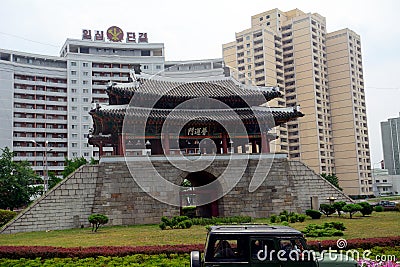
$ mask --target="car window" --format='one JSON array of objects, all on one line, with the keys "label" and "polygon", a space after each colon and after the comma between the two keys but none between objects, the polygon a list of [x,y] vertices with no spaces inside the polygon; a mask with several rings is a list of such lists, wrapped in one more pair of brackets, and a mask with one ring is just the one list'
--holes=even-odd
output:
[{"label": "car window", "polygon": [[252,260],[259,261],[271,261],[276,260],[276,256],[274,252],[276,251],[274,240],[270,239],[258,238],[257,239],[253,239],[250,241],[251,249],[251,256]]},{"label": "car window", "polygon": [[211,260],[223,262],[238,261],[246,261],[246,257],[245,253],[246,249],[246,243],[244,239],[231,239],[217,238],[209,249],[212,249],[212,253],[208,254],[213,258]]},{"label": "car window", "polygon": [[312,260],[312,254],[308,253],[308,252],[305,248],[305,244],[303,240],[298,238],[288,238],[286,239],[280,239],[279,242],[280,252],[279,250],[278,258],[284,258],[285,262],[286,260],[295,261],[308,261]]}]

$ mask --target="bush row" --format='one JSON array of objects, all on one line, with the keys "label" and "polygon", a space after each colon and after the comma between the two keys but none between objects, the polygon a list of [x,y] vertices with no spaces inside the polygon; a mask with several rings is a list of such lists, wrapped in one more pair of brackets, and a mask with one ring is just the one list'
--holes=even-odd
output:
[{"label": "bush row", "polygon": [[199,244],[196,245],[174,245],[152,246],[136,246],[138,247],[124,246],[120,247],[116,246],[86,247],[76,247],[68,248],[45,246],[0,246],[0,258],[5,258],[14,259],[25,258],[34,259],[38,257],[43,259],[56,258],[83,258],[103,256],[116,256],[120,257],[137,254],[155,255],[162,254],[170,255],[171,254],[182,254],[189,253],[194,250],[203,250],[205,245]]},{"label": "bush row", "polygon": [[102,256],[94,258],[93,257],[81,259],[69,258],[62,258],[42,259],[38,258],[34,259],[0,259],[0,266],[29,266],[33,267],[46,266],[67,266],[65,267],[74,266],[87,267],[91,266],[95,267],[100,266],[133,266],[137,267],[142,266],[152,266],[156,267],[161,266],[176,267],[187,266],[189,262],[190,258],[188,254],[180,255],[176,254],[164,255],[166,254],[156,255],[135,254],[135,255],[120,257],[106,257]]},{"label": "bush row", "polygon": [[175,216],[170,218],[163,216],[159,225],[160,229],[164,230],[167,229],[185,229],[189,228],[193,225],[201,225],[205,226],[208,225],[231,224],[249,223],[252,220],[250,216],[245,216],[223,217],[201,218],[194,218],[190,219],[189,217],[185,216]]},{"label": "bush row", "polygon": [[306,215],[302,214],[294,213],[296,212],[289,212],[285,210],[279,213],[281,214],[278,215],[271,215],[270,220],[271,223],[275,223],[286,222],[291,223],[300,222],[304,222],[306,218]]},{"label": "bush row", "polygon": [[[175,254],[180,254],[178,255],[189,253],[194,250],[203,251],[205,246],[202,244],[197,244],[195,245],[174,245],[152,246],[145,246],[131,247],[127,246],[115,247],[109,247],[105,246],[101,247],[81,247],[67,248],[44,246],[0,246],[0,258],[16,259],[25,258],[34,259],[39,257],[43,259],[56,258],[84,258],[104,256],[109,257],[113,256],[120,257],[137,254],[155,255],[162,254],[168,255]],[[373,247],[389,247],[400,246],[400,236],[395,237],[375,238],[367,238],[351,239],[347,240],[347,245],[346,249],[369,249]],[[324,248],[328,248],[337,249],[336,240],[324,240],[321,243]],[[309,241],[308,244],[312,250],[318,250],[318,241]]]}]

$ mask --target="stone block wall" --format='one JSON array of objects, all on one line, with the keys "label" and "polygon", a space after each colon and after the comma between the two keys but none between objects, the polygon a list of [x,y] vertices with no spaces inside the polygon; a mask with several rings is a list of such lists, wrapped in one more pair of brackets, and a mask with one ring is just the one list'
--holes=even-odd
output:
[{"label": "stone block wall", "polygon": [[95,196],[95,191],[98,172],[98,167],[87,165],[81,167],[68,177],[45,194],[17,216],[17,217],[2,228],[0,233],[10,233],[67,229],[78,228],[82,225],[89,226],[88,217],[92,212],[93,204]]},{"label": "stone block wall", "polygon": [[[171,206],[154,199],[141,189],[132,177],[127,165],[123,158],[103,162],[95,166],[83,166],[17,216],[14,220],[1,229],[1,233],[11,233],[76,228],[82,225],[89,226],[87,218],[91,213],[99,213],[107,215],[110,219],[108,225],[156,224],[160,222],[161,216],[170,216],[179,215],[180,211],[179,207]],[[221,188],[230,183],[234,178],[242,177],[230,192],[217,201],[220,216],[230,216],[247,215],[254,218],[267,217],[285,210],[299,212],[303,212],[311,207],[311,197],[318,197],[319,203],[329,203],[328,198],[333,197],[338,201],[352,202],[352,200],[301,162],[297,161],[291,161],[285,158],[272,158],[250,159],[243,174],[243,160],[239,157],[231,160],[230,175],[220,184]],[[167,160],[161,158],[150,166],[170,181],[178,185],[186,178],[189,173],[173,167]],[[229,159],[222,157],[216,157],[215,161],[204,171],[218,178],[226,169]],[[142,160],[138,159],[129,163],[130,169],[142,175],[153,186],[158,189],[157,185],[151,183],[152,179],[149,168]],[[253,179],[259,179],[260,185],[253,193],[248,187]],[[257,178],[254,174],[261,167],[260,173],[264,175]],[[160,188],[160,194],[169,194],[164,192]],[[186,164],[199,164],[195,162]]]}]

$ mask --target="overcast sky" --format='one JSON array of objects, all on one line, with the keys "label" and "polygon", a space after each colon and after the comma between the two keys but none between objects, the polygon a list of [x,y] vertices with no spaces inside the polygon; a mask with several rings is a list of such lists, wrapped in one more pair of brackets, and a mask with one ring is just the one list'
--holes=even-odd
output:
[{"label": "overcast sky", "polygon": [[372,162],[375,166],[383,158],[381,145],[380,122],[392,117],[398,117],[400,110],[399,54],[400,26],[398,20],[400,8],[400,1],[394,0],[373,1],[369,0],[354,1],[344,0],[329,1],[303,0],[278,0],[248,1],[225,0],[179,1],[175,0],[113,1],[71,0],[67,1],[49,0],[0,0],[0,48],[26,52],[57,56],[66,38],[81,38],[82,29],[101,30],[105,31],[108,27],[115,25],[125,31],[148,32],[149,42],[164,43],[166,60],[181,60],[215,58],[223,57],[221,44],[235,40],[235,33],[250,27],[252,15],[275,8],[285,11],[297,8],[307,13],[319,13],[326,18],[328,32],[344,28],[348,28],[361,35],[365,86]]}]

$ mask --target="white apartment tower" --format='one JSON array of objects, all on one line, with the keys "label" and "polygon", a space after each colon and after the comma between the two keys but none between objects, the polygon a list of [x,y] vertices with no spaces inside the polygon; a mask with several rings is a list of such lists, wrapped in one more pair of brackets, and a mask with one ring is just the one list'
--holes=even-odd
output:
[{"label": "white apartment tower", "polygon": [[[235,41],[223,45],[223,57],[226,65],[238,70],[238,77],[254,83],[263,83],[280,86],[285,93],[285,100],[277,100],[288,106],[300,106],[302,112],[305,116],[287,124],[287,129],[281,128],[275,141],[276,151],[287,152],[291,159],[303,161],[317,173],[336,173],[346,194],[353,195],[372,195],[372,186],[363,82],[360,37],[348,29],[331,33],[326,32],[326,18],[316,13],[305,13],[297,9],[285,12],[278,9],[273,9],[251,17],[251,28],[237,33]],[[343,105],[349,106],[350,112],[343,116]],[[343,66],[341,62],[347,62]]]},{"label": "white apartment tower", "polygon": [[[0,49],[0,117],[2,121],[0,128],[0,148],[8,147],[17,154],[15,160],[28,160],[39,175],[44,175],[46,171],[55,173],[59,176],[64,167],[65,158],[84,157],[89,160],[91,157],[98,158],[98,148],[94,148],[88,144],[88,135],[92,125],[91,117],[88,113],[95,104],[108,103],[106,85],[110,80],[118,82],[127,81],[131,70],[140,64],[142,71],[150,74],[159,72],[164,69],[164,45],[160,43],[147,43],[147,34],[140,33],[136,43],[135,33],[126,33],[126,42],[123,42],[123,36],[118,36],[118,41],[113,42],[98,38],[98,30],[93,38],[89,38],[85,29],[82,40],[72,39],[67,39],[61,50],[60,57],[47,56]],[[113,155],[112,148],[104,148],[104,155]]]}]

